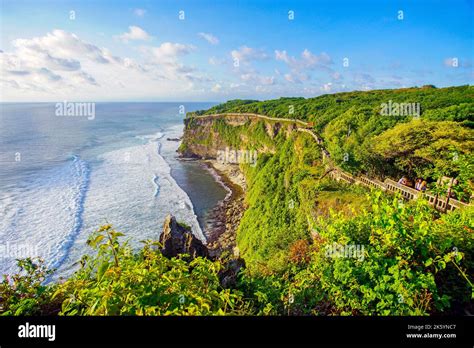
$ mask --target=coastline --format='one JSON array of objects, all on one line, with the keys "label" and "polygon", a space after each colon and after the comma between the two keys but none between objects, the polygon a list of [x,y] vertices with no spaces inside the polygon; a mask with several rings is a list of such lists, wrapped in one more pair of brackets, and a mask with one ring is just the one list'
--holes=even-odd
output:
[{"label": "coastline", "polygon": [[208,160],[199,160],[211,174],[218,183],[223,186],[228,193],[224,199],[219,202],[209,213],[207,217],[207,227],[204,233],[207,239],[207,245],[211,257],[217,258],[224,254],[231,255],[238,257],[239,251],[236,242],[236,233],[241,219],[246,208],[244,202],[246,187],[245,179],[238,165],[232,164],[222,164],[215,160]]}]

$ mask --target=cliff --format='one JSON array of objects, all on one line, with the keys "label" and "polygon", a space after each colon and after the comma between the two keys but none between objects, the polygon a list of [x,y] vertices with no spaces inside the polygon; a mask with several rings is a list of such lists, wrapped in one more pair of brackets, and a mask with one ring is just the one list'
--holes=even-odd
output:
[{"label": "cliff", "polygon": [[[234,255],[244,258],[248,267],[257,271],[268,272],[284,270],[290,259],[293,246],[312,239],[312,226],[318,216],[329,214],[330,209],[351,211],[354,206],[360,208],[364,206],[360,201],[361,194],[352,192],[338,192],[341,186],[333,182],[328,185],[321,186],[320,178],[324,173],[320,144],[309,134],[297,131],[297,127],[305,127],[304,123],[290,120],[234,114],[225,116],[189,117],[185,119],[185,130],[179,151],[183,157],[204,159],[214,167],[221,176],[230,178],[232,172],[240,171],[245,179],[246,187],[241,196],[237,195],[216,208],[213,216],[218,216],[215,230],[208,234],[210,252],[214,255],[227,251]],[[251,163],[246,160],[229,163],[228,158],[220,156],[224,152],[235,150],[255,153],[255,161]]]},{"label": "cliff", "polygon": [[[287,137],[297,128],[294,123],[284,121],[264,120],[253,117],[236,115],[228,118],[216,117],[203,118],[195,117],[189,117],[184,120],[185,126],[185,130],[182,143],[179,149],[180,154],[184,157],[207,159],[217,159],[217,151],[223,151],[229,147],[237,150],[243,147],[258,147],[260,152],[274,152],[274,143],[271,141],[283,133]],[[258,131],[258,137],[251,136],[254,131]],[[269,138],[263,145],[262,138]],[[233,132],[225,131],[233,128]]]}]

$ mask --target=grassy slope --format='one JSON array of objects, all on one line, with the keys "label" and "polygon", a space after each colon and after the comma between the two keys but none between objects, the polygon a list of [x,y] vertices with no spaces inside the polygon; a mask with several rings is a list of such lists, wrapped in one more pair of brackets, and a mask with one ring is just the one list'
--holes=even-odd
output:
[{"label": "grassy slope", "polygon": [[[429,175],[434,165],[447,164],[455,176],[455,166],[450,166],[448,155],[453,145],[461,153],[471,153],[474,147],[472,126],[474,119],[473,86],[442,88],[418,88],[342,93],[308,99],[300,98],[283,98],[267,101],[233,100],[196,114],[208,114],[230,112],[252,112],[276,117],[305,119],[314,123],[314,129],[322,134],[327,147],[335,160],[344,168],[351,171],[364,171],[378,175],[389,174],[394,176],[412,170]],[[320,178],[324,171],[320,156],[320,148],[309,136],[296,133],[287,138],[281,131],[275,139],[271,139],[266,132],[264,122],[257,122],[235,127],[227,125],[225,121],[219,119],[213,126],[214,135],[204,134],[192,141],[200,141],[207,146],[215,146],[217,133],[220,144],[225,143],[235,148],[256,149],[259,153],[258,167],[243,166],[249,185],[247,200],[249,208],[242,219],[237,238],[238,244],[251,269],[266,272],[280,271],[286,267],[292,245],[300,240],[310,239],[315,216],[326,216],[330,209],[342,211],[347,215],[353,214],[352,208],[366,206],[364,190],[346,187]],[[415,102],[421,104],[422,111],[421,120],[413,120],[413,116],[380,116],[380,104],[390,102]],[[411,146],[403,153],[391,152],[386,149],[400,149],[404,142]],[[348,162],[341,160],[346,153],[350,154]],[[290,106],[294,108],[294,114],[289,114]],[[396,138],[401,144],[391,144]],[[422,142],[429,137],[431,143]],[[410,132],[415,134],[407,141]],[[408,160],[403,163],[400,158]]]},{"label": "grassy slope", "polygon": [[257,166],[241,165],[248,183],[248,191],[246,197],[247,209],[241,221],[237,235],[237,243],[249,269],[261,273],[279,272],[285,269],[288,263],[292,246],[302,240],[311,241],[311,233],[316,216],[327,215],[330,209],[342,210],[349,214],[353,213],[352,209],[362,208],[366,200],[364,190],[333,182],[326,178],[320,180],[324,173],[320,147],[309,134],[293,131],[283,127],[278,132],[276,136],[272,138],[267,131],[268,122],[264,121],[252,122],[239,126],[228,125],[224,120],[215,120],[211,129],[198,127],[193,128],[193,137],[185,137],[184,147],[188,148],[194,143],[219,148],[229,146],[234,149],[243,149],[256,150],[258,154]]}]

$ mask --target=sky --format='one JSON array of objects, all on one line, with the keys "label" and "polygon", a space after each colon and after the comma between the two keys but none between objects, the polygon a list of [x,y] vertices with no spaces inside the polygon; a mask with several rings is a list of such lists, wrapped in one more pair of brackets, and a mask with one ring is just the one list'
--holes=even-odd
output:
[{"label": "sky", "polygon": [[313,97],[317,95],[347,91],[411,87],[432,84],[438,87],[472,84],[474,56],[474,0],[414,0],[404,1],[396,0],[230,1],[217,0],[159,1],[136,1],[0,0],[0,102],[113,101],[224,101],[237,98],[270,99],[288,96]]}]

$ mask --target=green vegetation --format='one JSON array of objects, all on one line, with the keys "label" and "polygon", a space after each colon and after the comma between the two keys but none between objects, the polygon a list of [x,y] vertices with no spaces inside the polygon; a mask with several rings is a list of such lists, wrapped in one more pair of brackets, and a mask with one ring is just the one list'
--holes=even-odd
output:
[{"label": "green vegetation", "polygon": [[[415,204],[400,205],[397,197],[391,199],[384,197],[379,192],[372,195],[372,210],[349,218],[334,212],[329,218],[319,219],[317,226],[318,234],[313,243],[300,249],[299,257],[293,258],[286,271],[277,276],[252,277],[247,274],[243,277],[243,286],[258,297],[257,307],[260,314],[363,315],[425,315],[451,310],[455,312],[461,308],[453,308],[453,304],[466,306],[473,297],[472,281],[466,276],[473,271],[474,241],[472,234],[473,213],[472,209],[447,215],[438,220],[433,219],[433,212],[422,199]],[[328,253],[335,245],[340,247],[347,246],[363,246],[363,257],[344,257]]]},{"label": "green vegetation", "polygon": [[[293,118],[312,122],[314,130],[321,134],[325,142],[325,146],[331,154],[336,163],[345,169],[354,173],[363,172],[380,176],[389,175],[396,176],[421,172],[428,166],[436,166],[437,158],[445,158],[452,150],[452,145],[459,146],[458,151],[463,153],[472,152],[474,133],[474,86],[451,87],[439,89],[428,86],[421,88],[411,88],[392,90],[380,90],[365,92],[354,92],[331,94],[308,99],[302,98],[281,98],[277,100],[261,101],[231,101],[197,113],[206,114],[230,112],[246,112],[263,114],[274,117]],[[405,145],[415,148],[425,147],[428,141],[437,143],[432,148],[432,156],[422,157],[422,168],[410,168],[414,172],[406,173],[402,172],[407,167],[398,167],[384,161],[374,148],[380,140],[396,141],[395,137],[401,136],[397,142],[404,142],[402,131],[412,129],[411,134],[417,133],[419,136],[411,136]],[[420,119],[424,122],[415,122],[416,115],[394,116],[381,116],[381,104],[390,102],[395,103],[419,103],[421,110]],[[384,137],[384,132],[400,124],[405,124],[405,128],[397,129]],[[430,133],[428,138],[423,137],[438,122],[437,130]],[[348,154],[348,161],[344,160],[344,154]],[[455,136],[458,131],[463,135]],[[441,123],[448,120],[453,123]]]},{"label": "green vegetation", "polygon": [[[324,146],[338,165],[354,173],[363,172],[381,177],[405,175],[425,177],[438,196],[446,196],[446,185],[439,179],[445,176],[455,177],[460,182],[453,189],[457,198],[467,201],[472,194],[474,133],[473,128],[473,87],[465,86],[439,89],[428,87],[396,90],[342,93],[309,99],[287,98],[265,102],[237,100],[189,115],[184,140],[180,149],[200,157],[212,157],[213,152],[229,147],[238,150],[255,150],[259,153],[256,165],[240,164],[247,183],[244,212],[236,236],[240,254],[246,265],[233,286],[223,287],[220,276],[229,264],[228,258],[213,260],[183,256],[169,259],[160,254],[158,242],[148,240],[140,251],[134,251],[125,243],[118,242],[122,235],[108,226],[103,227],[90,237],[88,244],[95,249],[95,255],[82,257],[80,268],[68,280],[44,285],[50,273],[39,260],[20,260],[21,273],[3,279],[0,285],[0,312],[5,315],[40,314],[81,315],[424,315],[444,313],[464,314],[465,309],[473,313],[474,235],[474,210],[472,206],[444,214],[433,209],[423,198],[407,202],[398,197],[330,180],[321,153],[321,148],[308,133],[296,131],[295,124],[252,120],[240,125],[231,124],[223,119],[200,123],[193,115],[229,112],[247,112],[311,121],[315,130],[324,137]],[[390,102],[420,103],[422,111],[419,119],[409,116],[381,116],[380,104]],[[295,114],[288,114],[291,105]]]},{"label": "green vegetation", "polygon": [[[120,244],[118,238],[124,235],[115,231],[109,224],[102,227],[89,238],[88,245],[97,252],[94,256],[85,255],[80,262],[81,268],[70,278],[60,283],[47,286],[41,285],[45,277],[32,267],[24,268],[26,275],[15,275],[13,281],[6,278],[0,286],[1,293],[8,296],[0,301],[5,315],[40,314],[44,313],[43,308],[45,304],[57,303],[59,315],[213,315],[240,314],[247,313],[240,292],[220,288],[218,274],[221,267],[220,263],[201,258],[197,258],[191,261],[186,261],[182,258],[167,259],[158,250],[158,241],[146,241],[144,247],[138,252],[134,253],[126,243]],[[38,269],[44,269],[42,262],[26,261]],[[28,295],[28,297],[9,295],[19,293]]]},{"label": "green vegetation", "polygon": [[[207,110],[195,112],[199,115],[229,112],[244,113],[256,113],[274,117],[293,118],[314,122],[316,130],[321,131],[331,122],[336,120],[349,111],[354,115],[366,110],[372,124],[369,128],[377,129],[386,129],[397,123],[411,120],[410,116],[388,117],[384,119],[380,117],[381,104],[390,101],[400,103],[420,103],[422,113],[421,118],[429,120],[462,122],[470,126],[474,120],[474,107],[473,102],[474,86],[460,86],[459,87],[437,88],[410,88],[391,90],[378,90],[363,92],[348,92],[324,95],[312,98],[282,98],[274,100],[261,101],[249,100],[233,100],[213,107]],[[367,119],[354,119],[356,125],[363,125]],[[290,106],[293,106],[293,113],[290,113]],[[381,119],[378,122],[373,117]]]},{"label": "green vegetation", "polygon": [[205,110],[195,112],[196,115],[209,114],[227,112],[226,110],[229,108],[238,108],[246,105],[251,103],[258,102],[257,100],[243,100],[238,99],[234,100],[231,100],[224,104],[220,104],[209,109],[210,110],[204,111]]},{"label": "green vegetation", "polygon": [[[371,195],[371,208],[351,217],[333,211],[329,217],[317,219],[313,241],[303,240],[294,244],[285,270],[268,274],[254,273],[247,269],[242,272],[235,287],[226,289],[220,285],[218,276],[224,262],[217,260],[177,258],[167,259],[157,250],[157,242],[147,241],[141,250],[134,252],[125,244],[118,243],[121,235],[108,226],[104,226],[91,236],[88,243],[97,252],[92,256],[84,256],[79,270],[66,281],[42,285],[47,272],[40,262],[29,260],[19,261],[24,272],[4,279],[0,286],[0,305],[2,315],[35,315],[42,314],[79,315],[349,315],[424,315],[442,312],[457,312],[466,307],[473,297],[472,275],[474,268],[473,207],[436,218],[435,213],[423,200],[401,205],[398,197],[384,197],[379,191]],[[362,252],[350,258],[328,252],[336,245],[340,247],[355,245],[363,246]]]},{"label": "green vegetation", "polygon": [[[327,179],[319,180],[323,173],[321,162],[317,145],[310,136],[295,133],[287,139],[281,138],[276,140],[279,150],[274,154],[265,154],[261,155],[255,167],[245,167],[245,172],[248,182],[247,202],[248,207],[241,221],[237,235],[238,246],[250,270],[267,274],[284,270],[289,262],[291,246],[300,239],[310,241],[314,216],[328,214],[329,208],[342,209],[360,204],[360,208],[366,204],[365,197],[359,191],[348,186],[331,182]],[[331,204],[325,195],[330,195],[339,201]]]},{"label": "green vegetation", "polygon": [[309,134],[294,131],[291,125],[279,125],[275,122],[254,121],[238,126],[228,124],[224,119],[213,120],[212,129],[193,128],[194,134],[192,139],[187,139],[186,146],[196,143],[217,149],[222,149],[226,146],[236,149],[258,150],[258,161],[255,167],[245,164],[240,165],[247,179],[248,187],[246,202],[248,207],[243,216],[237,234],[237,240],[240,251],[249,269],[253,271],[268,273],[285,269],[288,262],[290,248],[298,240],[310,240],[313,216],[327,214],[330,208],[344,210],[351,215],[350,207],[363,207],[367,204],[364,190],[333,182],[327,178],[320,180],[325,170],[321,157],[321,150],[319,146]]}]

